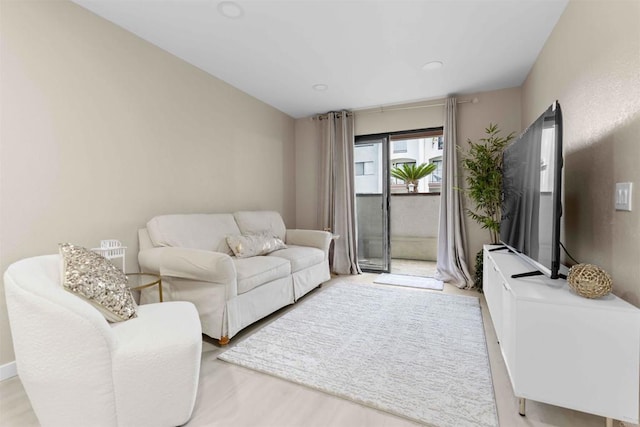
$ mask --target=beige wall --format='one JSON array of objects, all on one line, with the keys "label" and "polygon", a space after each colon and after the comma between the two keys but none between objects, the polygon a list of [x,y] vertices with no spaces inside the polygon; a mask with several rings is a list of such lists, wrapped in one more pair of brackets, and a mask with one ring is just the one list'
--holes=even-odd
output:
[{"label": "beige wall", "polygon": [[[570,253],[581,262],[598,264],[613,276],[613,292],[640,307],[640,197],[640,67],[640,1],[576,1],[570,2],[545,45],[523,86],[523,124],[530,123],[556,98],[563,108],[565,175],[564,225],[565,243]],[[633,182],[635,187],[635,205],[633,212],[619,212],[613,208],[615,182]]]},{"label": "beige wall", "polygon": [[304,118],[295,120],[295,130],[296,152],[295,163],[296,185],[296,223],[298,228],[307,229],[311,229],[320,228],[320,222],[318,213],[318,206],[320,175],[320,147],[319,134],[316,128],[317,123],[310,118]]},{"label": "beige wall", "polygon": [[[460,101],[478,97],[478,103],[459,103],[458,108],[458,124],[457,133],[459,144],[464,148],[468,138],[475,140],[485,136],[483,131],[491,122],[499,124],[504,136],[513,131],[517,133],[521,130],[521,107],[520,87],[502,90],[474,94],[459,97]],[[317,227],[317,215],[318,205],[317,194],[319,151],[319,142],[317,138],[314,123],[311,119],[297,119],[296,124],[296,142],[297,146],[296,167],[297,182],[304,185],[296,195],[297,224],[302,227]],[[356,135],[363,135],[443,126],[445,108],[441,105],[424,108],[413,108],[422,105],[443,104],[443,100],[433,100],[428,102],[407,104],[392,108],[411,107],[407,109],[356,111],[355,124]],[[481,249],[482,245],[489,242],[489,234],[470,219],[466,218],[468,241],[467,253],[470,267],[473,267],[475,253]]]},{"label": "beige wall", "polygon": [[[24,257],[57,252],[57,242],[72,242],[93,248],[103,238],[120,239],[127,247],[127,264],[136,269],[137,241],[136,230],[157,214],[187,212],[221,212],[242,209],[273,209],[281,212],[289,226],[295,226],[294,123],[293,119],[85,10],[69,2],[3,2],[0,26],[2,45],[1,55],[0,212],[0,268],[3,272],[10,263]],[[3,293],[0,289],[0,365],[14,360]]]},{"label": "beige wall", "polygon": [[444,107],[437,104],[442,104],[444,100],[434,100],[430,101],[391,106],[386,109],[374,109],[359,111],[355,113],[355,135],[368,135],[389,132],[402,131],[425,128],[438,127],[442,126],[444,121]]},{"label": "beige wall", "polygon": [[[512,132],[518,135],[522,129],[521,118],[521,93],[520,88],[513,88],[503,90],[481,93],[472,96],[478,96],[479,104],[460,104],[458,110],[458,143],[466,152],[467,140],[470,139],[475,142],[486,136],[485,129],[490,123],[496,123],[501,131],[500,135],[505,136]],[[467,246],[466,250],[468,267],[475,272],[475,254],[482,249],[482,245],[491,241],[488,231],[481,229],[479,225],[466,215],[465,220],[467,235]],[[465,197],[463,201],[465,208],[473,208]]]}]

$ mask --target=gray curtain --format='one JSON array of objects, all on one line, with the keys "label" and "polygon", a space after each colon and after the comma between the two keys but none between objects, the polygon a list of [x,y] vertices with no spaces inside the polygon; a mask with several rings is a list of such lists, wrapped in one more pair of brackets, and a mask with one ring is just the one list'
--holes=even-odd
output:
[{"label": "gray curtain", "polygon": [[452,283],[461,288],[466,288],[472,286],[473,282],[467,266],[465,254],[466,239],[464,221],[464,214],[461,201],[461,193],[456,189],[460,187],[458,171],[457,154],[456,119],[457,102],[455,98],[447,98],[445,105],[443,162],[443,176],[441,188],[441,197],[439,221],[439,229],[437,263],[437,271],[442,280]]},{"label": "gray curtain", "polygon": [[354,177],[354,125],[352,112],[342,111],[328,113],[317,118],[322,147],[320,193],[320,219],[322,228],[331,231],[340,237],[334,241],[334,245],[332,265],[333,271],[339,274],[361,274],[357,261],[357,247]]}]

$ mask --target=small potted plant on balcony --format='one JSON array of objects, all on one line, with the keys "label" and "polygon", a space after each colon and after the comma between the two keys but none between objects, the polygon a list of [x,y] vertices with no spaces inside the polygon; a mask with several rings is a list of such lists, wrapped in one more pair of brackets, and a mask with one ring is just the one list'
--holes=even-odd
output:
[{"label": "small potted plant on balcony", "polygon": [[409,193],[417,193],[419,180],[429,175],[437,169],[437,165],[433,163],[424,163],[417,165],[414,163],[406,163],[402,165],[394,167],[390,172],[392,177],[403,180]]},{"label": "small potted plant on balcony", "polygon": [[[476,207],[472,209],[466,209],[468,215],[478,223],[484,229],[489,231],[491,244],[499,244],[501,210],[502,170],[502,154],[504,149],[514,137],[513,132],[505,137],[499,136],[500,131],[497,124],[490,123],[485,132],[487,136],[476,142],[467,139],[468,150],[464,151],[460,147],[462,162],[462,167],[465,172],[466,187],[463,191]],[[483,259],[482,250],[476,254],[475,276],[474,285],[482,292]]]}]

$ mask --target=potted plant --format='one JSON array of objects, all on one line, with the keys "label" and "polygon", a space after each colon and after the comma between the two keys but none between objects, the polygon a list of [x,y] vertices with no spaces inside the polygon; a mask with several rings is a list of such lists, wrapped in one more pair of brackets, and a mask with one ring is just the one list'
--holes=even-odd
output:
[{"label": "potted plant", "polygon": [[[501,210],[502,170],[502,154],[504,149],[514,137],[514,131],[505,137],[500,136],[500,131],[497,124],[491,124],[485,129],[486,137],[474,142],[467,140],[468,148],[466,152],[459,147],[461,153],[462,167],[465,172],[466,187],[463,191],[468,198],[473,202],[473,209],[466,209],[467,214],[483,228],[488,230],[491,244],[499,244]],[[482,249],[476,256],[476,269],[474,285],[482,292],[482,259]]]},{"label": "potted plant", "polygon": [[406,163],[402,165],[394,167],[390,172],[391,176],[404,181],[408,192],[418,192],[418,184],[419,180],[429,175],[437,169],[437,165],[433,163],[424,163],[417,165],[414,163]]}]

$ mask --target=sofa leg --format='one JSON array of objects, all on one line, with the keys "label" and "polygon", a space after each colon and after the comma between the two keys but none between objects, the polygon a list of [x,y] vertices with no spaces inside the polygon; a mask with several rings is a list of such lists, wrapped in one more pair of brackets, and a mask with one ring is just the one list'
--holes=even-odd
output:
[{"label": "sofa leg", "polygon": [[222,336],[218,341],[219,345],[222,346],[226,346],[229,342],[230,341],[228,336]]}]

